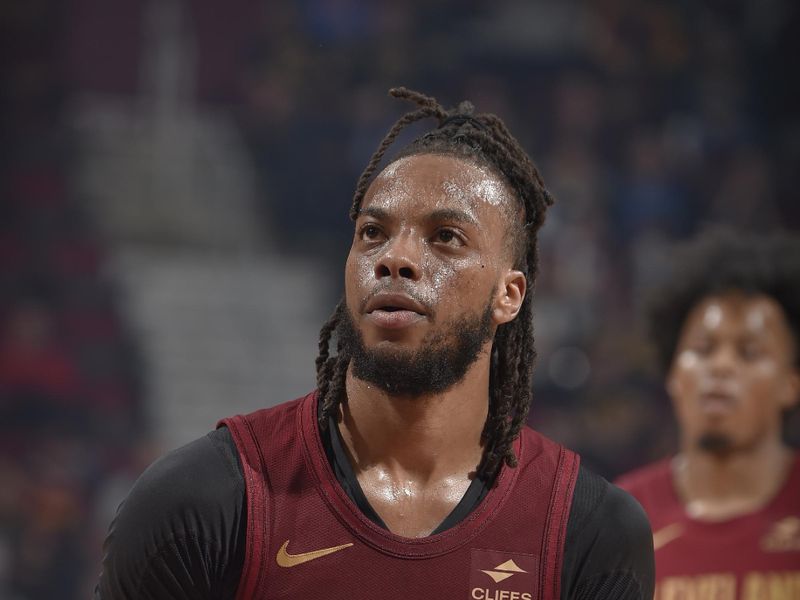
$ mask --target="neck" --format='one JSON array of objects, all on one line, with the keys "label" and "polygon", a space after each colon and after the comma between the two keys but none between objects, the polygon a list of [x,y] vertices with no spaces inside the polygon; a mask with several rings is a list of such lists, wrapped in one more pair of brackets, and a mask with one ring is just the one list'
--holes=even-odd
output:
[{"label": "neck", "polygon": [[780,440],[779,436],[774,436],[748,449],[724,454],[717,454],[694,447],[684,449],[676,458],[673,464],[673,473],[676,486],[689,514],[701,520],[724,520],[752,512],[767,504],[778,492],[784,483],[792,464],[793,454]]},{"label": "neck", "polygon": [[357,474],[375,467],[383,469],[390,474],[412,477],[418,481],[434,481],[458,472],[466,474],[475,470],[482,456],[481,436],[488,412],[489,365],[488,349],[480,354],[463,379],[445,392],[411,397],[393,396],[371,384],[355,377],[349,368],[346,380],[347,401],[341,405],[340,424],[342,435]]}]

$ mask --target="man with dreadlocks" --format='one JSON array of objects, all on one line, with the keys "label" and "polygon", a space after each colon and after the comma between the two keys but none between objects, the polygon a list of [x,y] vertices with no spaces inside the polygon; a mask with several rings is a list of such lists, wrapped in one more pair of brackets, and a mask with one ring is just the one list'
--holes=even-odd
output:
[{"label": "man with dreadlocks", "polygon": [[[630,496],[579,466],[578,456],[526,428],[534,356],[531,297],[537,266],[536,235],[550,200],[537,170],[497,116],[473,113],[468,102],[448,112],[433,99],[400,87],[391,94],[415,102],[418,108],[400,119],[384,139],[359,180],[351,211],[356,230],[345,270],[345,296],[321,331],[316,391],[303,398],[245,416],[223,419],[216,431],[158,460],[139,480],[111,525],[98,598],[387,598],[419,598],[487,600],[640,599],[652,597],[652,538],[644,512]],[[414,141],[378,173],[384,154],[404,126],[424,118],[435,118],[439,126]]]},{"label": "man with dreadlocks", "polygon": [[658,599],[669,600],[683,598],[709,598],[735,600],[800,600],[800,455],[782,439],[784,419],[800,400],[800,239],[781,236],[767,237],[738,235],[725,229],[711,231],[678,251],[675,272],[655,294],[650,313],[651,333],[658,349],[680,430],[679,454],[625,475],[619,483],[639,499],[653,523]]}]

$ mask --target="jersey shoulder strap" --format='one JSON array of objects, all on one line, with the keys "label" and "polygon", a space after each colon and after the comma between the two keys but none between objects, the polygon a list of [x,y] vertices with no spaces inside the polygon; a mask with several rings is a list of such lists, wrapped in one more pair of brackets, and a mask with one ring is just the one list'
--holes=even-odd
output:
[{"label": "jersey shoulder strap", "polygon": [[529,448],[537,448],[535,462],[537,469],[545,472],[549,471],[552,483],[546,520],[542,538],[541,571],[542,598],[560,599],[562,569],[567,526],[580,464],[579,455],[531,429],[526,427],[521,434],[525,438],[525,445]]},{"label": "jersey shoulder strap", "polygon": [[266,563],[271,541],[269,537],[270,527],[269,515],[273,514],[270,477],[264,450],[275,456],[280,456],[286,469],[298,469],[302,467],[302,459],[296,443],[298,410],[303,401],[313,396],[313,392],[305,397],[245,415],[238,415],[220,420],[216,426],[227,426],[238,450],[246,489],[246,538],[244,562],[237,595],[241,599],[252,599],[257,597],[262,584],[261,580],[265,570],[259,567]]}]

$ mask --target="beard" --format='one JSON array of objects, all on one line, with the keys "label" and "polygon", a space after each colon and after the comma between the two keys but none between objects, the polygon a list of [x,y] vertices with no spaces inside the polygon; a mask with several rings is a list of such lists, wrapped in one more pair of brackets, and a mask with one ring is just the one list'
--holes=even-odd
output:
[{"label": "beard", "polygon": [[729,454],[734,448],[734,442],[729,435],[722,433],[712,433],[706,432],[699,437],[697,441],[698,448],[711,454],[719,456]]},{"label": "beard", "polygon": [[485,343],[492,337],[492,307],[490,301],[480,315],[463,316],[446,322],[442,332],[426,336],[417,350],[384,349],[370,349],[365,346],[361,333],[356,328],[350,311],[345,305],[338,334],[342,352],[351,357],[351,365],[355,377],[373,384],[388,394],[395,396],[416,396],[443,392],[462,380],[469,368],[476,360]]}]

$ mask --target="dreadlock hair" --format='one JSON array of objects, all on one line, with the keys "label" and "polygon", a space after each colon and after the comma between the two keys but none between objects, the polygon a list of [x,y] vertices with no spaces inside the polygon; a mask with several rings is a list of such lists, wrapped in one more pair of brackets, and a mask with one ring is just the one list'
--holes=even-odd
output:
[{"label": "dreadlock hair", "polygon": [[[503,463],[514,468],[518,462],[511,446],[525,422],[531,400],[533,367],[535,359],[532,312],[532,293],[538,266],[537,232],[543,223],[546,210],[552,200],[536,167],[500,118],[492,114],[473,114],[473,104],[463,101],[456,109],[445,110],[435,99],[401,87],[389,90],[391,96],[413,102],[419,107],[399,118],[383,139],[358,180],[349,215],[355,221],[371,181],[387,150],[405,127],[426,118],[435,118],[439,126],[412,141],[396,158],[418,154],[443,154],[463,158],[487,167],[509,184],[524,214],[524,220],[513,213],[510,236],[515,268],[525,273],[530,291],[525,297],[516,319],[498,327],[494,340],[491,357],[489,414],[482,433],[485,450],[476,475],[490,482]],[[317,365],[317,384],[321,401],[320,425],[323,429],[345,398],[344,381],[350,359],[337,342],[337,356],[330,356],[331,340],[341,322],[346,306],[342,299],[320,333]]]}]

